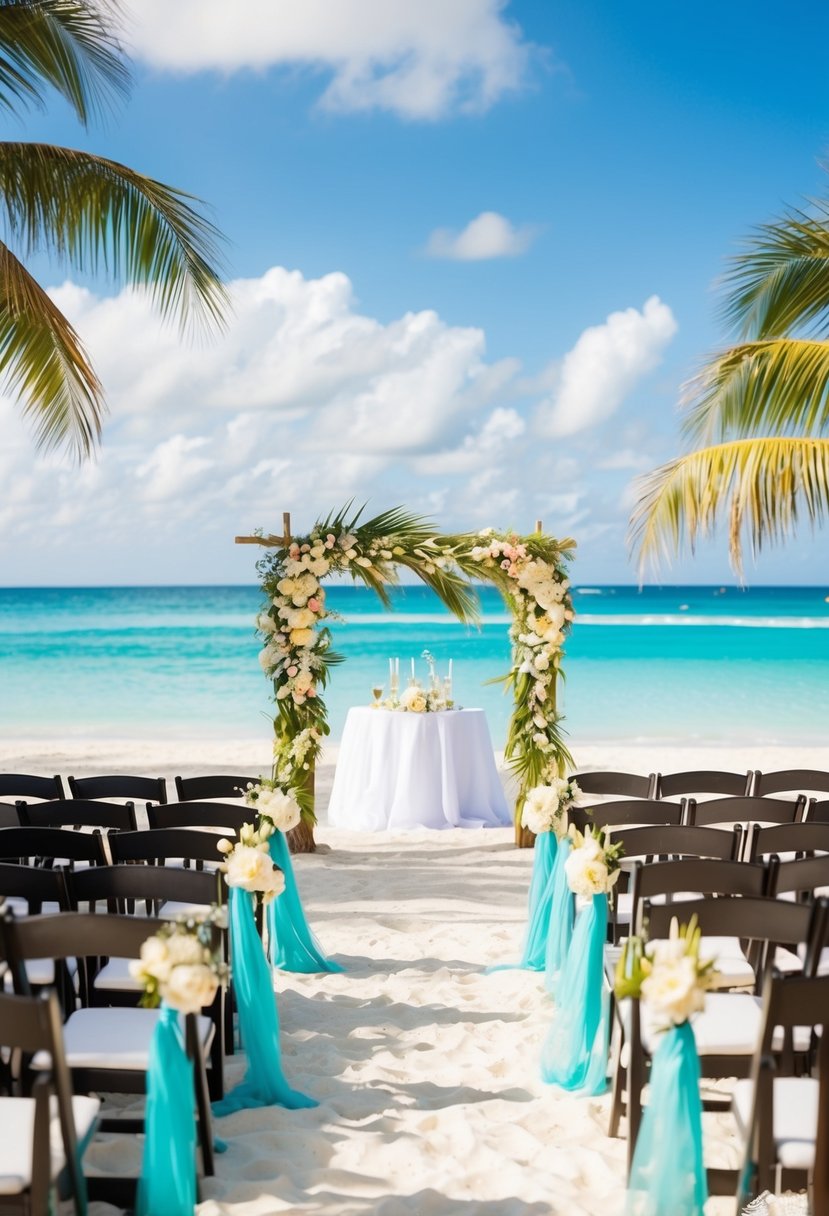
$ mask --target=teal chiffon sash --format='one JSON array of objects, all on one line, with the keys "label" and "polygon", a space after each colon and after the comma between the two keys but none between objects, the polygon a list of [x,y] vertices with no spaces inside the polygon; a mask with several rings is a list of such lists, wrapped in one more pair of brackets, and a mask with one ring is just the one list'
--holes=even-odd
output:
[{"label": "teal chiffon sash", "polygon": [[551,830],[538,835],[535,840],[533,868],[528,901],[528,924],[523,954],[518,968],[538,971],[543,970],[551,913],[551,899],[552,893],[551,880],[557,853],[557,838]]},{"label": "teal chiffon sash", "polygon": [[692,1027],[686,1022],[665,1032],[653,1057],[650,1076],[650,1098],[644,1113],[636,1144],[624,1216],[702,1216],[707,1196],[706,1174],[703,1163],[699,1062]]},{"label": "teal chiffon sash", "polygon": [[145,1141],[136,1202],[136,1216],[193,1216],[196,1200],[195,1120],[193,1067],[185,1052],[178,1011],[162,1004],[158,1022],[152,1036],[146,1082]]},{"label": "teal chiffon sash", "polygon": [[269,839],[271,860],[282,869],[285,880],[285,890],[267,906],[269,947],[272,965],[282,970],[297,973],[340,972],[344,969],[338,964],[326,958],[307,923],[297,887],[287,842],[283,833],[277,830]]},{"label": "teal chiffon sash", "polygon": [[555,995],[562,968],[567,957],[572,938],[575,918],[575,898],[569,887],[565,870],[565,863],[571,850],[571,840],[565,836],[559,843],[551,880],[550,919],[544,960],[545,986],[551,995]]},{"label": "teal chiffon sash", "polygon": [[271,975],[254,919],[252,894],[237,888],[229,890],[229,917],[232,975],[237,1004],[242,1044],[247,1056],[247,1070],[244,1080],[221,1100],[213,1104],[213,1112],[220,1117],[244,1108],[279,1105],[292,1109],[318,1106],[316,1101],[290,1087],[283,1073],[279,1040],[279,1022]]},{"label": "teal chiffon sash", "polygon": [[608,919],[607,894],[597,895],[578,914],[572,940],[557,989],[554,1017],[542,1054],[542,1077],[545,1082],[555,1084],[566,1090],[592,1096],[605,1092],[609,1038],[609,994],[605,986],[603,965]]}]

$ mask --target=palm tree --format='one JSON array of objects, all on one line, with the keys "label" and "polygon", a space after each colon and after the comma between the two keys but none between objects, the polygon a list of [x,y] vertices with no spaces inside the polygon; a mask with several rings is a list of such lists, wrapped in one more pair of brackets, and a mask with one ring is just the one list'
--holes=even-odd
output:
[{"label": "palm tree", "polygon": [[[219,324],[227,298],[216,268],[219,233],[198,211],[198,199],[113,161],[81,151],[32,142],[0,142],[0,208],[6,241],[0,241],[0,368],[7,388],[16,393],[34,426],[38,446],[69,448],[81,459],[89,455],[99,440],[106,407],[101,384],[73,327],[20,260],[44,249],[81,272],[101,272],[146,289],[163,317],[176,317],[185,329],[190,322]],[[115,0],[0,0],[0,107],[14,115],[32,105],[42,106],[50,86],[64,97],[85,127],[98,111],[125,92],[130,81],[115,32]]]},{"label": "palm tree", "polygon": [[742,551],[746,538],[755,557],[765,544],[778,542],[792,535],[804,517],[813,525],[824,520],[829,507],[829,199],[812,202],[808,210],[792,209],[780,218],[755,229],[743,251],[733,259],[726,274],[724,316],[736,329],[736,344],[713,356],[686,388],[684,432],[695,448],[640,479],[638,502],[632,518],[632,540],[643,562],[670,559],[687,543],[693,553],[697,540],[727,518],[730,556],[735,570],[742,576]]}]

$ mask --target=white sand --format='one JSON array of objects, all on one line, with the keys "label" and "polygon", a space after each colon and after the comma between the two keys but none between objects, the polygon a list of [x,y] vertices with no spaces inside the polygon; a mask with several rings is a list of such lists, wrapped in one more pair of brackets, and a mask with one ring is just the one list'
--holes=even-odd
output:
[{"label": "white sand", "polygon": [[[217,1176],[206,1181],[198,1216],[259,1216],[295,1210],[320,1216],[368,1215],[479,1216],[616,1216],[623,1204],[625,1143],[606,1137],[608,1098],[580,1100],[541,1083],[538,1056],[553,1010],[540,976],[516,970],[484,975],[487,964],[514,961],[519,955],[532,853],[513,848],[510,830],[420,832],[397,836],[359,834],[319,827],[320,853],[295,859],[298,879],[310,921],[326,949],[348,967],[344,975],[278,977],[285,1069],[293,1083],[321,1101],[317,1110],[290,1112],[278,1108],[241,1112],[216,1123],[230,1150],[217,1159]],[[194,741],[192,745],[110,744],[65,752],[2,747],[0,768],[39,772],[144,771],[154,773],[257,770],[265,760],[250,747],[230,745],[221,752]],[[641,770],[709,767],[827,767],[827,751],[787,749],[734,753],[726,749],[655,752],[621,744],[577,749],[581,766]],[[734,1138],[727,1116],[707,1120],[709,1158],[722,1165],[736,1165]],[[93,1149],[89,1160],[104,1170],[137,1166],[137,1147],[116,1142]],[[319,771],[322,803],[333,772],[330,755]],[[733,1199],[708,1204],[709,1216],[733,1212]],[[228,1062],[228,1081],[238,1079],[243,1061],[238,1056]]]}]

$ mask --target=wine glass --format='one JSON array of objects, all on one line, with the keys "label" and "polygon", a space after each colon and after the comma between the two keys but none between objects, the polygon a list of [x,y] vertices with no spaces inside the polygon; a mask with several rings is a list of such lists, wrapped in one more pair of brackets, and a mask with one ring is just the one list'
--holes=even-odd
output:
[{"label": "wine glass", "polygon": [[379,707],[381,703],[384,691],[384,686],[379,684],[372,685],[372,693],[375,706]]}]

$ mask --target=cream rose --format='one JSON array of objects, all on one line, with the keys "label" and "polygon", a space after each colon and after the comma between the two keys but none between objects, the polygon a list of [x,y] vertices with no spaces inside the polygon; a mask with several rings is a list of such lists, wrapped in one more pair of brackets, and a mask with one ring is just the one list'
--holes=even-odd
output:
[{"label": "cream rose", "polygon": [[226,874],[228,885],[251,892],[266,892],[272,889],[274,867],[269,855],[258,848],[239,844],[229,856],[226,865]]},{"label": "cream rose", "polygon": [[163,998],[168,1004],[184,1013],[198,1013],[203,1008],[211,1004],[218,988],[218,980],[208,965],[200,963],[178,965],[173,968],[167,981],[163,984],[161,992]]},{"label": "cream rose", "polygon": [[174,969],[180,965],[193,965],[205,962],[205,948],[197,938],[188,933],[173,933],[166,941],[171,966]]},{"label": "cream rose", "polygon": [[300,808],[293,797],[279,789],[269,790],[265,789],[260,794],[256,805],[261,814],[271,819],[277,829],[283,832],[287,832],[297,826],[300,821]]},{"label": "cream rose", "polygon": [[687,956],[661,961],[643,981],[641,991],[642,999],[647,1004],[654,1019],[665,1019],[676,1026],[688,1020],[692,1014],[702,1009],[704,1005],[704,992],[699,984],[694,958]]},{"label": "cream rose", "polygon": [[420,688],[415,686],[405,689],[400,699],[400,704],[403,709],[411,712],[420,713],[425,712],[427,708],[427,702],[426,697]]},{"label": "cream rose", "polygon": [[293,646],[299,648],[303,648],[311,646],[315,637],[315,631],[311,628],[292,628],[290,634],[290,641]]}]

